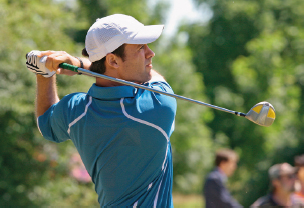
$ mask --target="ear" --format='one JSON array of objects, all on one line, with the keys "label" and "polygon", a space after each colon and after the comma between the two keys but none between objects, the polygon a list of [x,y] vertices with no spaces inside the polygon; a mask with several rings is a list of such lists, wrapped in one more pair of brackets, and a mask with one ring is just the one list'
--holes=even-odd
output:
[{"label": "ear", "polygon": [[115,55],[111,53],[110,53],[106,55],[106,62],[110,67],[114,68],[118,68],[119,66],[119,58]]}]

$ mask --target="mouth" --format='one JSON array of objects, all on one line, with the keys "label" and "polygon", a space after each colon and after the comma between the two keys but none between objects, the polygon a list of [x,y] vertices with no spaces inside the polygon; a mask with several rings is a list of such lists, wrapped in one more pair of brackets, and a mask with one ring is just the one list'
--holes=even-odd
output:
[{"label": "mouth", "polygon": [[152,63],[150,63],[145,66],[151,68],[153,67]]}]

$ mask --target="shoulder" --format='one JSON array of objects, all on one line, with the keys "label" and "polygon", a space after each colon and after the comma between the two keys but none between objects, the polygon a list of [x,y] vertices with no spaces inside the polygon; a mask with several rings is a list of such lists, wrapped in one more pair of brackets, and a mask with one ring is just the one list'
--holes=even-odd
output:
[{"label": "shoulder", "polygon": [[168,84],[165,80],[163,81],[151,81],[147,83],[149,87],[156,88],[160,89],[159,90],[171,93],[173,93],[173,90],[169,84],[169,82]]},{"label": "shoulder", "polygon": [[304,199],[300,196],[296,195],[298,194],[293,194],[292,197],[293,204],[296,205],[304,206]]},{"label": "shoulder", "polygon": [[[65,117],[71,114],[74,114],[80,110],[81,110],[86,106],[89,101],[89,95],[88,97],[86,93],[73,93],[65,96],[57,103],[53,106],[53,111],[54,115],[59,116],[65,116]],[[81,108],[78,108],[78,106],[81,106]]]},{"label": "shoulder", "polygon": [[60,100],[58,104],[60,105],[64,105],[68,104],[66,105],[73,107],[74,105],[79,103],[87,99],[87,95],[86,93],[78,92],[76,93],[69,94],[65,96]]},{"label": "shoulder", "polygon": [[[162,94],[155,91],[151,91],[142,89],[139,89],[136,94],[136,98],[138,102],[142,103],[147,107],[149,107],[148,102],[151,104],[151,108],[158,109],[168,109],[166,108],[176,109],[176,100],[174,97],[167,95]],[[172,89],[168,83],[163,81],[155,81],[153,82],[149,82],[144,84],[144,86],[155,89],[155,90],[164,92],[169,94],[173,94],[173,90]]]},{"label": "shoulder", "polygon": [[223,186],[221,185],[222,183],[222,179],[220,173],[217,170],[211,171],[206,178],[205,183],[206,188],[208,186],[213,186],[217,185],[218,186]]},{"label": "shoulder", "polygon": [[221,180],[221,173],[216,169],[215,169],[209,173],[207,177],[207,180]]},{"label": "shoulder", "polygon": [[87,94],[82,92],[75,92],[77,93],[72,93],[67,95],[62,98],[62,100],[66,101],[71,100],[81,100],[85,98]]}]

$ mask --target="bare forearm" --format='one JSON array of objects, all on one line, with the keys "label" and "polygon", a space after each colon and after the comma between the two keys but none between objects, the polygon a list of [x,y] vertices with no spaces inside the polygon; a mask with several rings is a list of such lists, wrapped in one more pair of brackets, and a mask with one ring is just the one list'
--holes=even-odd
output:
[{"label": "bare forearm", "polygon": [[37,81],[36,104],[36,118],[37,118],[42,115],[54,104],[60,101],[57,93],[56,82],[56,75],[50,78],[46,78],[38,74],[36,79]]},{"label": "bare forearm", "polygon": [[[67,75],[72,76],[78,73],[70,71],[69,70],[59,69],[59,63],[68,63],[77,66],[81,66],[80,60],[77,58],[63,51],[44,51],[40,53],[40,57],[48,56],[47,61],[46,59],[45,66],[51,71],[56,71],[56,73],[53,77],[47,78],[37,74],[37,82],[36,105],[36,118],[42,115],[54,104],[60,101],[57,93],[56,82],[56,74]],[[88,58],[81,58],[81,63],[82,61],[84,69],[88,69],[91,64]]]}]

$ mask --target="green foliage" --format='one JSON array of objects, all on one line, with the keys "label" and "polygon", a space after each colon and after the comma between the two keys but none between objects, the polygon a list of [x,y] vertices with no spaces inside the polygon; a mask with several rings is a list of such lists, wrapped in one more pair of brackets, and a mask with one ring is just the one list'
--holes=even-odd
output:
[{"label": "green foliage", "polygon": [[[8,1],[0,0],[0,15],[3,19],[0,37],[0,55],[1,59],[0,74],[1,78],[0,89],[0,115],[1,119],[0,126],[1,131],[0,173],[2,177],[0,181],[0,206],[29,206],[33,207],[50,206],[98,206],[97,197],[92,183],[81,183],[70,176],[70,158],[76,151],[72,143],[54,144],[43,139],[38,130],[34,119],[35,77],[25,68],[25,54],[32,50],[64,50],[71,54],[79,56],[84,44],[86,32],[95,19],[114,13],[122,13],[131,15],[146,24],[161,24],[166,7],[164,3],[157,4],[155,8],[150,10],[145,1],[87,1],[83,0],[73,1],[32,0],[28,1]],[[178,115],[176,121],[176,131],[172,138],[173,143],[175,176],[175,190],[189,192],[200,189],[202,171],[210,164],[201,160],[204,155],[209,156],[211,152],[209,140],[209,129],[204,126],[202,119],[206,119],[211,116],[208,109],[179,101]],[[156,51],[157,57],[154,62],[157,70],[162,72],[177,93],[197,99],[203,99],[201,92],[203,88],[199,74],[194,73],[194,68],[191,63],[191,53],[182,45],[177,45],[173,42],[172,46],[164,50],[164,39],[149,45],[152,49]],[[65,77],[57,76],[59,97],[77,91],[87,91],[95,79],[83,76]]]},{"label": "green foliage", "polygon": [[220,112],[215,112],[215,118],[207,124],[213,131],[213,140],[218,141],[218,135],[224,135],[229,140],[226,145],[237,150],[241,157],[240,166],[230,185],[239,200],[247,207],[257,199],[268,191],[268,178],[266,172],[273,163],[288,162],[293,163],[293,156],[303,153],[304,141],[304,84],[303,47],[304,43],[303,12],[304,2],[300,0],[288,1],[264,0],[252,1],[197,1],[204,2],[209,4],[215,14],[206,28],[196,24],[185,29],[189,32],[189,45],[193,52],[193,59],[198,72],[202,73],[206,88],[205,92],[214,104],[246,113],[253,105],[261,101],[266,100],[273,104],[276,110],[277,117],[272,127],[264,128]]},{"label": "green foliage", "polygon": [[[33,120],[30,116],[23,113],[19,113],[9,110],[7,111],[1,111],[1,119],[0,123],[1,129],[0,135],[1,141],[0,150],[1,154],[0,159],[0,172],[1,176],[0,183],[0,207],[8,204],[16,206],[33,205],[35,204],[29,201],[27,197],[24,193],[27,190],[32,188],[33,184],[39,184],[40,181],[35,180],[42,175],[45,165],[38,162],[32,159],[32,155],[35,149],[32,145],[39,146],[33,139],[33,132],[28,129],[35,125]],[[15,200],[17,196],[19,200]],[[27,141],[29,137],[30,141]]]},{"label": "green foliage", "polygon": [[[70,39],[64,32],[68,24],[77,25],[74,14],[68,8],[61,4],[55,4],[52,0],[36,1],[8,1],[0,0],[0,15],[1,19],[0,46],[0,75],[1,79],[0,86],[0,139],[0,172],[1,176],[0,183],[0,206],[6,207],[7,205],[16,206],[24,206],[39,207],[46,203],[37,199],[33,193],[39,187],[44,187],[45,183],[50,180],[50,174],[52,160],[44,155],[44,146],[46,142],[42,138],[38,131],[34,117],[35,83],[35,76],[26,69],[25,62],[25,54],[33,49],[42,50],[52,49],[55,50],[65,50],[73,54],[79,54],[81,48]],[[59,77],[59,88],[63,87],[65,89],[60,89],[61,95],[73,92],[80,89],[80,78],[74,79],[68,78],[64,80]],[[82,86],[88,86],[82,79]]]},{"label": "green foliage", "polygon": [[[239,167],[229,185],[235,196],[247,207],[257,198],[267,192],[268,188],[267,170],[272,164],[285,161],[293,163],[293,156],[304,152],[304,117],[303,42],[304,38],[303,4],[302,0],[284,1],[272,0],[242,1],[209,1],[197,0],[198,4],[203,3],[209,4],[214,14],[208,26],[196,25],[183,26],[174,38],[162,37],[157,41],[149,45],[156,54],[153,60],[154,68],[162,74],[171,85],[176,94],[246,113],[255,104],[264,100],[271,102],[276,109],[277,117],[273,125],[267,128],[261,127],[242,118],[177,99],[178,106],[175,131],[171,137],[174,167],[174,191],[186,193],[201,193],[203,178],[213,166],[214,151],[221,147],[230,147],[236,150],[241,156]],[[38,130],[34,119],[35,77],[25,68],[25,54],[32,50],[64,50],[73,55],[80,56],[87,30],[96,19],[114,13],[123,13],[133,16],[146,25],[164,23],[168,5],[160,1],[154,8],[149,7],[144,0],[140,1],[80,0],[71,1],[33,0],[0,0],[1,31],[0,36],[0,173],[0,206],[28,206],[33,207],[56,206],[83,206],[98,207],[96,194],[92,183],[79,182],[71,176],[70,158],[76,151],[71,141],[56,145],[43,139]],[[65,77],[58,76],[58,86],[60,97],[76,91],[87,91],[95,79],[83,76]]]},{"label": "green foliage", "polygon": [[[185,193],[189,193],[196,192],[200,194],[202,182],[202,176],[211,165],[214,147],[212,145],[210,138],[211,136],[210,129],[204,125],[204,120],[209,120],[211,116],[211,110],[202,106],[193,104],[189,102],[180,100],[177,100],[178,105],[177,110],[175,131],[171,137],[172,148],[173,152],[174,184],[174,191],[179,191]],[[191,63],[191,54],[189,49],[187,49],[181,38],[178,37],[170,41],[165,38],[159,40],[160,46],[155,50],[156,56],[153,61],[154,68],[158,69],[172,87],[176,94],[198,100],[207,100],[201,93],[205,87],[201,82],[201,78],[200,74],[195,72],[195,68]],[[201,158],[206,158],[211,160],[204,160]],[[169,43],[164,47],[165,42]]]}]

